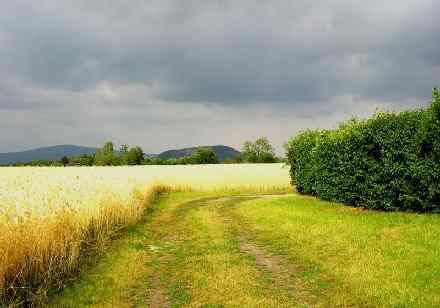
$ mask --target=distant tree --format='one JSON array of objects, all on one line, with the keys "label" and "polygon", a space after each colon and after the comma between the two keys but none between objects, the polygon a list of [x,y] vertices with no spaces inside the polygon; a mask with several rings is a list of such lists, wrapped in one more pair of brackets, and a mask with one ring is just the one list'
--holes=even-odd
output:
[{"label": "distant tree", "polygon": [[229,158],[225,159],[222,163],[227,164],[236,164],[243,163],[243,159],[241,155],[239,156],[238,156],[234,158]]},{"label": "distant tree", "polygon": [[80,156],[75,156],[70,158],[69,161],[69,165],[72,166],[90,166],[94,165],[94,157],[95,156],[91,155],[84,154]]},{"label": "distant tree", "polygon": [[151,165],[155,164],[153,162],[155,158],[156,157],[145,157],[142,163],[144,165]]},{"label": "distant tree", "polygon": [[215,164],[220,163],[216,153],[210,148],[199,148],[191,155],[178,158],[162,159],[158,157],[148,157],[144,159],[142,163],[145,165],[178,165],[201,164]]},{"label": "distant tree", "polygon": [[115,161],[114,156],[114,147],[112,142],[106,142],[102,148],[97,151],[95,155],[94,164],[98,166],[106,166],[113,165]]},{"label": "distant tree", "polygon": [[34,161],[26,162],[18,162],[13,164],[13,166],[42,166],[51,167],[58,166],[62,166],[64,165],[60,162],[62,161],[54,160],[32,160]]},{"label": "distant tree", "polygon": [[123,154],[127,153],[129,148],[127,144],[124,144],[120,146],[120,152]]},{"label": "distant tree", "polygon": [[125,163],[129,165],[141,165],[144,159],[144,153],[141,147],[137,146],[135,147],[133,147],[125,153],[123,158],[124,162]]},{"label": "distant tree", "polygon": [[69,158],[67,156],[63,156],[60,161],[62,162],[60,163],[64,166],[67,166],[69,163]]},{"label": "distant tree", "polygon": [[168,165],[176,165],[187,164],[186,159],[188,157],[183,157],[181,158],[170,158],[163,161],[163,164]]},{"label": "distant tree", "polygon": [[19,162],[12,164],[15,166],[94,166],[92,165],[101,166],[135,165],[146,164],[166,164],[166,161],[156,158],[144,160],[144,154],[141,147],[137,146],[130,148],[126,145],[122,145],[119,152],[115,152],[113,143],[109,141],[104,144],[102,148],[98,149],[96,153],[89,155],[85,154],[80,156],[74,156],[70,157],[64,156],[59,160],[36,160],[28,162]]},{"label": "distant tree", "polygon": [[243,157],[244,156],[241,155],[237,156],[234,160],[233,158],[233,163],[242,163],[244,162]]},{"label": "distant tree", "polygon": [[242,150],[242,157],[245,162],[256,163],[271,163],[276,162],[276,158],[273,146],[270,144],[269,140],[265,137],[261,137],[254,142],[250,141],[246,141],[243,145]]},{"label": "distant tree", "polygon": [[191,156],[192,162],[195,164],[215,164],[219,163],[219,160],[216,153],[210,148],[198,148]]},{"label": "distant tree", "polygon": [[247,162],[256,163],[258,158],[257,157],[257,152],[255,147],[255,143],[251,141],[245,141],[242,148],[242,156],[244,161]]},{"label": "distant tree", "polygon": [[273,146],[270,144],[269,140],[265,137],[261,138],[260,138],[255,141],[257,151],[257,155],[259,162],[264,163],[272,163],[276,161],[276,158]]},{"label": "distant tree", "polygon": [[114,147],[113,142],[109,141],[105,143],[101,151],[105,154],[113,154],[114,150]]},{"label": "distant tree", "polygon": [[165,160],[158,157],[146,157],[143,162],[144,165],[163,165],[165,164]]}]

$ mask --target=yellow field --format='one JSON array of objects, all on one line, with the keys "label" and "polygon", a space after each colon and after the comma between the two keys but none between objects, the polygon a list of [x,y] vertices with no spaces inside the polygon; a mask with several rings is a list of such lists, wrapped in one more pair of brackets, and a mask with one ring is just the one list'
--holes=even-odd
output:
[{"label": "yellow field", "polygon": [[281,164],[241,164],[237,165],[158,166],[39,168],[34,167],[12,168],[0,168],[0,258],[0,301],[27,299],[35,302],[50,287],[61,286],[63,278],[77,268],[84,255],[95,249],[99,249],[114,232],[123,227],[134,224],[140,220],[146,207],[151,204],[158,193],[171,187],[190,188],[194,190],[241,190],[247,189],[284,190],[289,186],[288,168]]}]

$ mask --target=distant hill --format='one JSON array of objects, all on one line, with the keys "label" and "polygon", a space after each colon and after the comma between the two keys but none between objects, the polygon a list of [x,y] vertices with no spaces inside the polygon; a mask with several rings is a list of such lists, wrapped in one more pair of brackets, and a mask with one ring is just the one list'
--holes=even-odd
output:
[{"label": "distant hill", "polygon": [[[201,146],[207,148],[211,148],[217,155],[220,161],[223,161],[227,159],[234,159],[240,156],[241,154],[240,152],[231,147],[222,145],[217,145],[213,146]],[[192,155],[197,149],[202,147],[192,147],[180,149],[170,150],[160,153],[157,157],[164,159],[179,158]]]},{"label": "distant hill", "polygon": [[[58,160],[65,156],[69,157],[74,156],[79,156],[85,154],[95,154],[98,148],[73,145],[55,145],[57,146],[44,147],[25,151],[4,153],[0,153],[0,165],[7,165],[19,162],[25,163],[36,160]],[[198,147],[170,150],[157,154],[145,154],[146,157],[158,157],[163,159],[178,158],[191,155]],[[205,146],[213,149],[216,153],[220,161],[237,158],[241,153],[233,148],[231,147],[220,145],[213,146]]]},{"label": "distant hill", "polygon": [[58,145],[56,146],[44,147],[26,151],[5,153],[0,153],[0,165],[12,164],[18,162],[29,162],[35,160],[58,160],[64,156],[76,156],[86,154],[90,154],[94,153],[98,150],[97,148],[80,146],[72,145]]}]

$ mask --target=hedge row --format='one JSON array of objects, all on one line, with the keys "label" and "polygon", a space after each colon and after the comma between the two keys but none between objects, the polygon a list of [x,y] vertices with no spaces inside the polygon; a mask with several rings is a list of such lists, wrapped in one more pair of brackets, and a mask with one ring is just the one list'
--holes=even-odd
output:
[{"label": "hedge row", "polygon": [[334,130],[322,130],[306,131],[291,139],[287,144],[287,153],[292,181],[299,192],[318,196],[323,199],[374,209],[387,210],[403,210],[425,212],[440,212],[440,91],[434,87],[432,103],[427,109],[397,113],[378,113],[368,120],[350,120]]}]

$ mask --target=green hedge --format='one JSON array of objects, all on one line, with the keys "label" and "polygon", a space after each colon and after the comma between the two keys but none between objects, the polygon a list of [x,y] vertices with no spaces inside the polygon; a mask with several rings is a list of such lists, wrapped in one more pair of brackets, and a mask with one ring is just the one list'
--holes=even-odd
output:
[{"label": "green hedge", "polygon": [[323,199],[374,209],[389,210],[404,210],[426,212],[431,211],[440,212],[440,92],[434,87],[432,103],[428,109],[395,113],[378,113],[368,120],[352,120],[343,124],[335,130],[306,131],[291,139],[287,144],[287,153],[292,181],[299,192],[318,196]]}]

